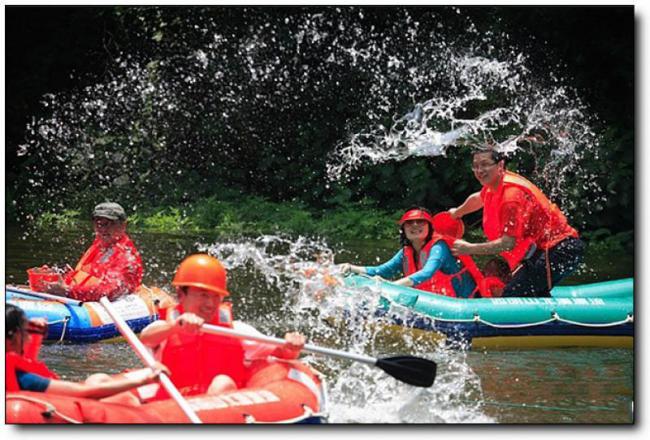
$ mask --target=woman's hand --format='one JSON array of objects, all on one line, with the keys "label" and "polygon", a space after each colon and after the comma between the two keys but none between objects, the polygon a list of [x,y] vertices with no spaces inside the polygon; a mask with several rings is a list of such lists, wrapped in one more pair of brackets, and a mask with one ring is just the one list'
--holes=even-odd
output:
[{"label": "woman's hand", "polygon": [[364,267],[352,265],[348,263],[344,263],[339,265],[340,270],[343,275],[347,274],[348,273],[365,274],[366,273]]},{"label": "woman's hand", "polygon": [[150,373],[144,377],[142,384],[146,384],[158,381],[161,373],[163,373],[169,376],[171,374],[168,368],[163,364],[157,361],[153,369],[149,368]]}]

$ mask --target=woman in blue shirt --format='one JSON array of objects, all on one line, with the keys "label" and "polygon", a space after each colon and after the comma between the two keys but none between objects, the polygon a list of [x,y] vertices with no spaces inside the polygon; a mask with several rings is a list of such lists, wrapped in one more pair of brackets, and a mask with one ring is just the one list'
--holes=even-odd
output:
[{"label": "woman in blue shirt", "polygon": [[393,283],[452,296],[467,298],[473,293],[476,287],[474,280],[451,253],[449,243],[463,234],[462,222],[450,221],[440,213],[434,218],[429,211],[424,208],[417,207],[407,210],[400,220],[400,241],[403,247],[389,261],[377,266],[357,266],[346,263],[340,266],[343,273],[350,272],[389,279],[402,276]]},{"label": "woman in blue shirt", "polygon": [[136,387],[156,381],[161,371],[169,371],[160,363],[155,370],[145,369],[125,373],[122,377],[112,377],[105,374],[97,374],[90,376],[84,383],[61,380],[42,363],[37,360],[38,348],[30,346],[36,341],[35,334],[42,334],[46,332],[47,325],[45,320],[28,320],[21,308],[11,304],[5,304],[5,319],[6,341],[5,347],[6,387],[7,392],[20,391],[31,391],[97,399],[108,398],[113,402],[133,404],[139,404],[134,395],[124,392]]}]

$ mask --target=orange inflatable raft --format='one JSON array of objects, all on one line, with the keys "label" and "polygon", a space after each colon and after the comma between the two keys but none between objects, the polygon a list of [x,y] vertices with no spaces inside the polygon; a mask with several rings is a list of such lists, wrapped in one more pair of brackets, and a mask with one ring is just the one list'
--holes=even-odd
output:
[{"label": "orange inflatable raft", "polygon": [[[203,395],[185,397],[188,403],[202,421],[207,424],[280,423],[325,423],[326,390],[318,372],[298,361],[276,361],[267,363],[251,376],[245,388],[215,396]],[[130,406],[88,399],[33,392],[19,392],[6,394],[6,424],[51,424],[72,423],[101,424],[181,424],[191,423],[174,400],[157,401],[136,406]]]}]

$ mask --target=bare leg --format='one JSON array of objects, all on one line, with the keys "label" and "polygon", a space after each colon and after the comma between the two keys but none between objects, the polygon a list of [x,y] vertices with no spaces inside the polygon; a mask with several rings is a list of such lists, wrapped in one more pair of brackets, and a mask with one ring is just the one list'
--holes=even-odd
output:
[{"label": "bare leg", "polygon": [[238,389],[233,379],[226,375],[216,375],[210,385],[207,392],[208,395],[216,395],[231,391]]},{"label": "bare leg", "polygon": [[112,380],[112,377],[104,373],[96,373],[86,378],[84,382],[88,385],[95,385],[106,382]]}]

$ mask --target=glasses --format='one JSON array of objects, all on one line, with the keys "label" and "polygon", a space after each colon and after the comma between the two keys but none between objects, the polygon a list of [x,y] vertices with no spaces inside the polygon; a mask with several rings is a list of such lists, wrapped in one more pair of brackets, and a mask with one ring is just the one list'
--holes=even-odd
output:
[{"label": "glasses", "polygon": [[109,226],[113,223],[113,221],[106,219],[100,218],[96,218],[98,219],[93,219],[93,223],[95,227],[101,228],[105,228]]},{"label": "glasses", "polygon": [[490,168],[495,165],[496,165],[496,162],[484,162],[476,164],[472,163],[471,169],[475,171],[482,170],[486,170]]},{"label": "glasses", "polygon": [[429,222],[423,219],[415,219],[413,220],[407,220],[405,223],[405,225],[410,226],[414,226],[423,225]]}]

